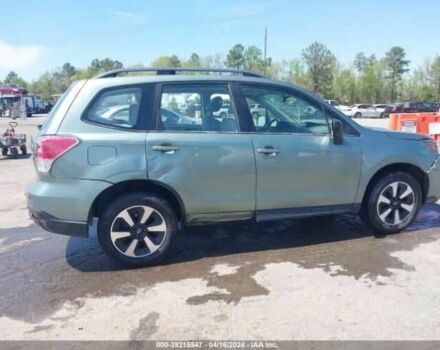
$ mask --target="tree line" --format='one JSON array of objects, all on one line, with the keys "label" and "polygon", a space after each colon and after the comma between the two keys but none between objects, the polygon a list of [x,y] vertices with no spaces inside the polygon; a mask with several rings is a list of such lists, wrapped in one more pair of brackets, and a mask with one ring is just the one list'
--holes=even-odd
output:
[{"label": "tree line", "polygon": [[[301,56],[290,60],[275,61],[271,58],[264,59],[261,49],[253,45],[246,47],[241,44],[234,45],[226,55],[220,54],[202,56],[194,53],[188,58],[183,58],[176,55],[160,56],[149,65],[157,67],[197,67],[246,69],[262,73],[272,78],[286,80],[316,93],[327,99],[333,99],[345,104],[360,103],[387,103],[407,100],[440,101],[440,56],[436,55],[411,71],[409,69],[409,61],[403,48],[398,46],[392,47],[381,58],[361,52],[356,54],[351,64],[342,64],[336,57],[323,43],[315,42],[302,51]],[[73,80],[87,79],[107,70],[123,68],[122,62],[108,58],[103,59],[94,59],[86,68],[78,68],[67,62],[62,67],[45,73],[32,82],[28,82],[12,71],[4,78],[4,83],[12,83],[22,86],[46,99],[50,99],[52,95],[64,92]],[[143,65],[133,65],[139,68]]]}]

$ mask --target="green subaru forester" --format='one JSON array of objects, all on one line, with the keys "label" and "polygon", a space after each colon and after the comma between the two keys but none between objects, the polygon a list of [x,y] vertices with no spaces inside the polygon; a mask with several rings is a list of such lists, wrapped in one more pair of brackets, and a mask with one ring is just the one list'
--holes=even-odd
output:
[{"label": "green subaru forester", "polygon": [[174,235],[182,226],[244,220],[266,221],[329,214],[356,213],[376,231],[384,234],[398,232],[410,225],[423,204],[440,196],[440,171],[437,166],[439,156],[436,143],[427,136],[362,127],[319,98],[290,84],[265,78],[252,72],[229,70],[156,68],[152,69],[127,69],[108,72],[93,79],[75,82],[60,99],[33,140],[34,159],[38,177],[27,189],[28,207],[32,218],[47,231],[88,238],[95,231],[102,249],[116,259],[129,264],[150,264],[163,257],[173,240]]}]

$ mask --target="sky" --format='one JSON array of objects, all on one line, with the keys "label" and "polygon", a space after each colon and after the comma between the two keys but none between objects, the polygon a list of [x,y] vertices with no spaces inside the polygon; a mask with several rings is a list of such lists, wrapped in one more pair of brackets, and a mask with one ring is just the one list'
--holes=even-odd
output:
[{"label": "sky", "polygon": [[0,34],[0,80],[12,69],[26,79],[33,80],[46,71],[53,70],[67,61],[77,67],[86,67],[93,58],[109,57],[121,61],[124,65],[141,64],[147,65],[157,56],[174,54],[187,59],[193,51],[201,55],[224,54],[235,44],[263,46],[264,28],[268,27],[268,56],[276,60],[299,58],[303,49],[315,41],[323,42],[343,64],[351,64],[356,53],[361,51],[381,57],[392,46],[403,46],[413,68],[423,63],[425,59],[440,53],[440,0],[332,0],[267,0],[159,0],[22,0],[18,1],[0,0],[1,15]]}]

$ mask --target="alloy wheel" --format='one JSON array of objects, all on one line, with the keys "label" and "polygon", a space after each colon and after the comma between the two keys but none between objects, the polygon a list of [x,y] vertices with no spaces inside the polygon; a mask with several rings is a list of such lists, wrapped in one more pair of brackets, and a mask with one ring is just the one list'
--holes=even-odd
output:
[{"label": "alloy wheel", "polygon": [[399,225],[409,218],[415,209],[416,207],[416,200],[414,191],[408,183],[400,181],[396,181],[389,184],[382,190],[378,198],[377,205],[377,212],[380,219],[384,224],[391,226],[395,226]]},{"label": "alloy wheel", "polygon": [[115,248],[122,254],[132,258],[138,258],[150,255],[157,251],[164,243],[167,232],[167,226],[164,218],[158,211],[151,207],[143,205],[137,205],[125,209],[118,214],[113,221],[110,230],[110,238]]}]

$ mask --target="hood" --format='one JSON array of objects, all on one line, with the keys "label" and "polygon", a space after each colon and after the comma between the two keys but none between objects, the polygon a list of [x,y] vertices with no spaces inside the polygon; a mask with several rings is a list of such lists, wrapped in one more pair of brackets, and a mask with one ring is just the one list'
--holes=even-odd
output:
[{"label": "hood", "polygon": [[374,132],[385,134],[395,139],[412,140],[418,141],[423,140],[431,140],[432,138],[426,135],[414,133],[397,131],[383,128],[375,127],[364,127],[367,129]]}]

